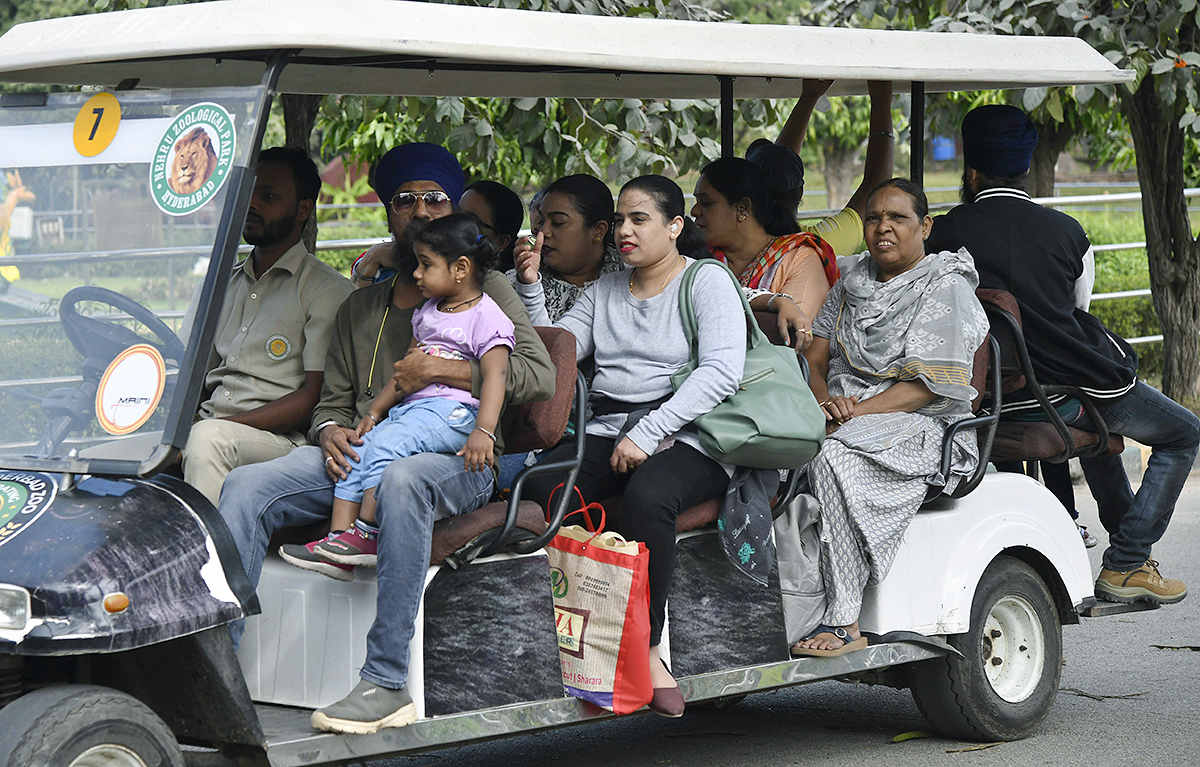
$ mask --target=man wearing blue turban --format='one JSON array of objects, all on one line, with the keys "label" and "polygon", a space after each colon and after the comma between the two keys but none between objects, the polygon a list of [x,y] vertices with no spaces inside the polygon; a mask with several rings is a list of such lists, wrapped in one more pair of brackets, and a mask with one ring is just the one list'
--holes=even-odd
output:
[{"label": "man wearing blue turban", "polygon": [[[1147,601],[1166,605],[1182,600],[1188,592],[1182,581],[1161,577],[1150,547],[1163,536],[1200,444],[1200,419],[1137,378],[1137,357],[1131,347],[1088,312],[1095,255],[1080,224],[1066,214],[1034,203],[1024,189],[1038,133],[1023,111],[1005,104],[978,107],[965,117],[962,128],[964,155],[962,205],[937,218],[926,246],[929,253],[966,247],[973,257],[980,276],[980,287],[1009,291],[1016,299],[1033,368],[1041,384],[1076,385],[1091,395],[1111,433],[1124,435],[1154,448],[1137,494],[1132,492],[1119,456],[1080,460],[1110,540],[1095,588],[1097,598],[1120,602]],[[1085,430],[1095,430],[1077,400],[1050,397],[1066,424]],[[1025,390],[1006,396],[1003,411],[1008,417],[1037,411],[1038,405]]]}]

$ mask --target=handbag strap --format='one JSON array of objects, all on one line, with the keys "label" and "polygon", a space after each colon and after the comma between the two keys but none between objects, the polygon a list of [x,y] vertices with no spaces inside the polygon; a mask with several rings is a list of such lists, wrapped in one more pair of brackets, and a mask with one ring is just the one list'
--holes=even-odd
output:
[{"label": "handbag strap", "polygon": [[699,365],[698,331],[693,302],[692,290],[696,275],[701,267],[708,265],[714,265],[721,268],[728,276],[734,285],[744,309],[747,326],[747,351],[761,345],[770,343],[759,326],[748,301],[737,278],[725,264],[714,259],[700,259],[691,264],[684,273],[679,290],[679,302],[682,325],[691,351],[692,360]]}]

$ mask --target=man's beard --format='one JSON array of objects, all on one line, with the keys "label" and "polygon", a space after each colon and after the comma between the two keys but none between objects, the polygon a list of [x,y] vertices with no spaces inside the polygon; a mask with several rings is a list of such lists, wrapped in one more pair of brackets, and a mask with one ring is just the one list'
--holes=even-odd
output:
[{"label": "man's beard", "polygon": [[401,234],[393,236],[393,246],[391,252],[391,262],[390,266],[398,271],[401,280],[408,282],[415,282],[413,275],[418,265],[418,261],[413,246],[416,238],[428,222],[421,219],[413,219]]},{"label": "man's beard", "polygon": [[971,185],[968,179],[968,169],[964,166],[962,177],[962,182],[960,188],[960,199],[965,204],[971,204],[977,195],[977,191]]},{"label": "man's beard", "polygon": [[288,214],[275,220],[268,221],[252,213],[247,213],[247,226],[253,218],[259,223],[260,231],[252,234],[244,227],[243,238],[249,245],[260,246],[272,245],[285,239],[291,235],[298,213],[298,206]]}]

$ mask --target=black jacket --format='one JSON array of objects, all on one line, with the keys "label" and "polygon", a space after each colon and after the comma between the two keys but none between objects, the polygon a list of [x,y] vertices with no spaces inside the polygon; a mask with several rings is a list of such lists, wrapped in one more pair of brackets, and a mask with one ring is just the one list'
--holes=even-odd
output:
[{"label": "black jacket", "polygon": [[[982,191],[973,203],[961,205],[934,219],[934,227],[925,247],[929,253],[966,247],[973,257],[980,277],[979,287],[1005,290],[1013,294],[1020,308],[1023,331],[1036,376],[1041,384],[1075,385],[1097,398],[1112,399],[1125,395],[1136,381],[1137,355],[1125,340],[1107,330],[1094,315],[1075,307],[1074,284],[1083,272],[1083,260],[1091,246],[1080,224],[1066,214],[1035,204],[1023,190],[1001,188]],[[1018,393],[1003,410],[1029,408],[1030,404]]]}]

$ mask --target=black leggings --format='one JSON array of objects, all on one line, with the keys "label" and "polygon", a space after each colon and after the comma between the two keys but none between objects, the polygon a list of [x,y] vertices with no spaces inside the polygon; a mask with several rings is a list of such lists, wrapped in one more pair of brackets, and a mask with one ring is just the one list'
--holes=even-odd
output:
[{"label": "black leggings", "polygon": [[[678,442],[670,448],[652,456],[629,475],[612,472],[609,462],[616,440],[588,435],[577,487],[587,502],[600,501],[623,492],[622,500],[616,514],[607,520],[606,529],[616,531],[628,539],[645,543],[649,552],[649,571],[651,646],[659,645],[665,618],[665,609],[674,571],[676,519],[680,513],[702,502],[723,496],[730,480],[719,464],[690,446]],[[551,491],[565,478],[540,476],[532,479],[525,485],[524,497],[547,508]],[[545,461],[568,460],[573,457],[574,446],[561,445],[551,452]],[[577,498],[567,509],[579,508]]]}]

